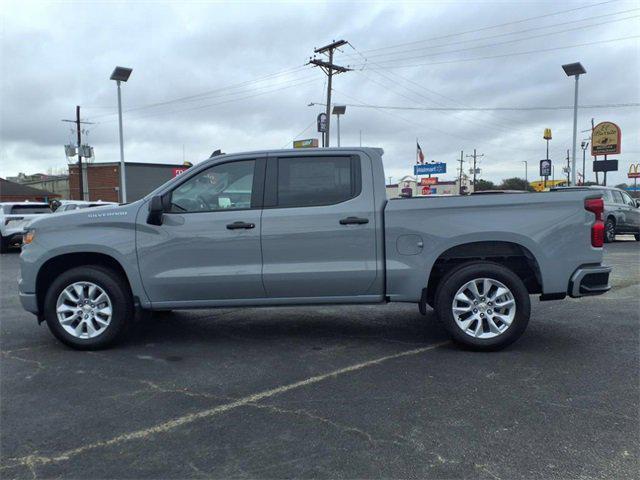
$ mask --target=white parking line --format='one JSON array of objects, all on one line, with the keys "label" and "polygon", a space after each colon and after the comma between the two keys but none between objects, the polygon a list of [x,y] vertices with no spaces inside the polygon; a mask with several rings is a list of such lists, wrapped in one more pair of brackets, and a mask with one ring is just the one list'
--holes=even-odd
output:
[{"label": "white parking line", "polygon": [[145,439],[156,434],[168,432],[177,428],[201,419],[212,417],[245,405],[253,403],[296,389],[310,385],[348,373],[383,363],[390,360],[420,354],[427,351],[435,349],[450,343],[450,340],[439,343],[386,356],[349,366],[320,375],[315,376],[293,383],[257,393],[212,408],[189,414],[161,423],[151,427],[120,435],[110,439],[84,445],[53,456],[46,456],[32,455],[10,459],[6,459],[13,463],[0,467],[4,469],[22,465],[32,468],[36,466],[65,461],[72,457],[90,450],[98,449],[134,440]]}]

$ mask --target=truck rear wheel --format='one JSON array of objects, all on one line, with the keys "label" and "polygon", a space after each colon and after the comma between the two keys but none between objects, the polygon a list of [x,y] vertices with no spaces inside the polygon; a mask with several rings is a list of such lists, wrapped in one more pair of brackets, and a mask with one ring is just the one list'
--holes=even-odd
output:
[{"label": "truck rear wheel", "polygon": [[456,342],[476,350],[497,350],[505,347],[519,338],[526,329],[530,315],[530,303],[528,291],[520,278],[511,270],[499,264],[491,262],[475,262],[461,266],[443,279],[436,292],[436,311],[440,319]]},{"label": "truck rear wheel", "polygon": [[110,346],[122,336],[134,313],[131,293],[122,278],[110,269],[96,265],[73,268],[63,273],[54,280],[46,294],[44,304],[44,313],[47,324],[54,336],[70,347],[82,350],[96,350]]}]

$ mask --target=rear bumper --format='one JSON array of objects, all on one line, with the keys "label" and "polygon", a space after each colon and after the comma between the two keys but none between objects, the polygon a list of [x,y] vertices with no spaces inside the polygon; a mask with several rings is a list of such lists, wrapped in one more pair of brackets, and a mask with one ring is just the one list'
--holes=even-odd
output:
[{"label": "rear bumper", "polygon": [[577,269],[572,276],[569,283],[568,294],[574,298],[585,296],[599,295],[605,293],[610,290],[609,277],[612,268],[608,266],[596,265],[590,266],[583,266]]}]

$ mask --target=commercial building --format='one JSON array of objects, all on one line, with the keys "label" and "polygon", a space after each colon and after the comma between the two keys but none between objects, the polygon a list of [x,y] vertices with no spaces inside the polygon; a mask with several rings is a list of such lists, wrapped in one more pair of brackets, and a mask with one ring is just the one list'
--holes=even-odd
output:
[{"label": "commercial building", "polygon": [[60,195],[44,190],[33,188],[33,187],[13,182],[0,178],[0,202],[21,202],[26,201],[47,202],[60,197]]},{"label": "commercial building", "polygon": [[[131,202],[140,199],[162,184],[181,173],[188,167],[183,164],[166,164],[154,163],[126,162],[125,172],[126,180],[127,201]],[[84,200],[93,201],[97,200],[119,202],[120,178],[120,162],[109,162],[107,163],[89,163],[83,165],[83,180]],[[77,164],[70,164],[69,169],[69,187],[70,191],[69,199],[80,200],[79,179],[79,169]]]},{"label": "commercial building", "polygon": [[[430,180],[433,183],[423,185],[421,179],[407,175],[401,179],[398,183],[386,185],[387,198],[399,198],[404,191],[411,191],[411,196],[446,195],[458,195],[460,191],[460,187],[459,180],[452,181],[436,179]],[[473,191],[473,188],[465,175],[462,182],[463,190],[466,193]]]}]

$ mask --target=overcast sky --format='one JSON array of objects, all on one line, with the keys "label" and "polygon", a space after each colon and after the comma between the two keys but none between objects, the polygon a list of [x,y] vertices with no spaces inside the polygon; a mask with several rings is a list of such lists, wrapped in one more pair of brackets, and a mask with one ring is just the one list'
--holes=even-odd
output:
[{"label": "overcast sky", "polygon": [[[383,147],[386,175],[396,178],[412,173],[417,137],[428,160],[448,162],[448,177],[454,177],[461,150],[482,153],[482,178],[497,181],[509,176],[524,176],[524,161],[529,161],[529,180],[536,179],[539,160],[545,156],[544,127],[552,128],[551,155],[559,178],[566,151],[571,145],[573,110],[461,111],[406,110],[379,107],[433,108],[556,107],[573,105],[574,82],[562,70],[560,65],[580,60],[588,71],[580,80],[580,105],[627,104],[640,102],[639,3],[634,1],[551,2],[442,1],[438,2],[53,2],[2,2],[1,73],[1,131],[0,177],[67,167],[63,144],[76,141],[70,125],[60,120],[75,118],[75,105],[82,105],[82,118],[88,121],[86,141],[94,147],[97,162],[119,160],[116,85],[108,79],[115,64],[134,68],[129,82],[123,85],[125,156],[128,161],[174,163],[202,161],[218,148],[228,153],[259,149],[290,147],[293,139],[316,137],[315,117],[324,107],[306,105],[325,101],[326,77],[320,69],[305,65],[315,48],[340,38],[350,42],[334,60],[355,70],[334,77],[334,103],[348,104],[342,123],[342,146],[362,145]],[[591,119],[613,121],[623,129],[619,172],[608,177],[610,185],[625,181],[629,164],[640,161],[640,116],[637,108],[581,108],[578,119],[579,131],[590,128]],[[589,166],[586,179],[594,179]]]}]

